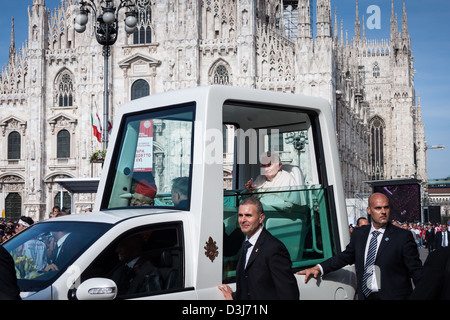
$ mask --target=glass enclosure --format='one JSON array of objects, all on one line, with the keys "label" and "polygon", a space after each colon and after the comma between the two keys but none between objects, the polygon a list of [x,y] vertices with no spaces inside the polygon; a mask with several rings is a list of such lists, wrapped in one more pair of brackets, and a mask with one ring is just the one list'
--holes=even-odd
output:
[{"label": "glass enclosure", "polygon": [[[227,191],[224,197],[224,244],[223,280],[228,282],[234,279],[237,262],[240,254],[240,248],[245,237],[240,230],[238,219],[238,205],[243,198],[250,196],[259,198],[263,205],[265,217],[263,225],[273,235],[284,243],[290,255],[293,269],[298,269],[317,264],[332,256],[334,251],[334,241],[332,236],[330,210],[327,203],[327,190],[318,185],[313,186],[288,187],[274,191],[254,192],[250,194],[243,190]],[[293,194],[298,195],[300,200],[298,204],[284,207],[278,206],[272,206],[266,202],[291,196]]]},{"label": "glass enclosure", "polygon": [[332,256],[336,249],[336,234],[332,187],[327,185],[324,163],[321,159],[322,148],[320,130],[317,119],[318,115],[314,113],[295,109],[228,102],[223,107],[224,133],[228,138],[224,140],[224,207],[223,211],[224,239],[223,281],[230,282],[234,280],[236,266],[244,236],[240,230],[238,219],[238,207],[241,200],[246,197],[257,197],[261,202],[265,213],[264,227],[273,235],[284,243],[290,255],[293,269],[298,269],[314,265]]},{"label": "glass enclosure", "polygon": [[190,188],[195,104],[191,104],[152,111],[133,114],[126,116],[122,121],[118,136],[121,137],[119,148],[114,149],[119,151],[114,155],[110,169],[103,199],[102,208],[107,209],[120,208],[132,206],[145,207],[175,207],[182,210],[188,210],[190,205]]}]

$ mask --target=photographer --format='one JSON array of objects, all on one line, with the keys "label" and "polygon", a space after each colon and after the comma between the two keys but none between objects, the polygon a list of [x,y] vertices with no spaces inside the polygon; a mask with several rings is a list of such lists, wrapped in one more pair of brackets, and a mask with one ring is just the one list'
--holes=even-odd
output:
[{"label": "photographer", "polygon": [[15,233],[15,223],[11,221],[8,221],[6,225],[6,227],[4,231],[4,235],[2,237],[2,242],[6,241],[8,239],[14,235]]}]

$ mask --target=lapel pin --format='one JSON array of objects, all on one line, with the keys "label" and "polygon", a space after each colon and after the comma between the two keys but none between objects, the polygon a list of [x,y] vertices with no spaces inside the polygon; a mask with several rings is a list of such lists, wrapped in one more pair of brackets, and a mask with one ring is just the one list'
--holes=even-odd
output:
[{"label": "lapel pin", "polygon": [[387,237],[386,236],[385,241],[389,241],[389,238]]},{"label": "lapel pin", "polygon": [[257,253],[259,250],[259,248],[256,248],[255,252]]}]

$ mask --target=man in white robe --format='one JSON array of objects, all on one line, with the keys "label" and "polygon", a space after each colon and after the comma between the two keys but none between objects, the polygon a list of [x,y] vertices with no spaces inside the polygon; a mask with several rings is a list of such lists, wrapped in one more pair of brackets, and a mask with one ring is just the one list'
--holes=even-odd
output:
[{"label": "man in white robe", "polygon": [[298,191],[286,192],[278,192],[274,193],[274,191],[278,191],[289,190],[289,187],[298,186],[299,184],[289,172],[282,170],[282,164],[279,158],[279,156],[270,152],[265,152],[261,157],[261,175],[258,176],[253,184],[253,179],[251,179],[246,183],[245,188],[249,191],[255,191],[257,196],[265,207],[275,208],[277,210],[287,211],[291,210],[294,204],[300,205],[299,193]]}]

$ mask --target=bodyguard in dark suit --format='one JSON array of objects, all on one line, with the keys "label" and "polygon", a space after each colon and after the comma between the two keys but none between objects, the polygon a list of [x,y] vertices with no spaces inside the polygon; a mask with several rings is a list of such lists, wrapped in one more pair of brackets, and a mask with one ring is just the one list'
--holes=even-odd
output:
[{"label": "bodyguard in dark suit", "polygon": [[430,252],[433,250],[434,241],[435,231],[431,224],[427,224],[427,229],[425,235],[425,242],[429,253]]},{"label": "bodyguard in dark suit", "polygon": [[236,276],[236,292],[233,293],[230,287],[226,285],[219,286],[226,299],[247,300],[299,300],[299,292],[296,280],[291,268],[292,263],[288,251],[282,242],[270,234],[267,230],[263,228],[263,221],[265,217],[262,206],[259,200],[255,198],[247,198],[241,202],[239,209],[239,223],[242,231],[246,236],[246,240],[243,245],[242,253],[237,265]]},{"label": "bodyguard in dark suit", "polygon": [[[357,279],[358,299],[380,299],[385,300],[408,299],[412,291],[411,278],[416,285],[420,279],[422,265],[416,245],[411,232],[394,226],[389,222],[389,201],[382,193],[375,193],[369,199],[369,205],[367,211],[372,221],[371,225],[358,228],[353,231],[350,242],[344,251],[312,268],[298,272],[305,275],[305,283],[312,274],[315,278],[320,274],[325,274],[339,269],[347,265],[355,264]],[[372,266],[368,268],[370,257],[373,253]],[[373,250],[371,250],[371,243],[374,243]]]},{"label": "bodyguard in dark suit", "polygon": [[4,247],[0,245],[0,300],[20,300],[20,290],[17,284],[16,272],[13,258]]},{"label": "bodyguard in dark suit", "polygon": [[447,226],[446,224],[442,224],[441,227],[441,231],[438,231],[434,237],[433,250],[435,250],[447,247],[449,246],[450,238],[450,234],[448,230],[447,231]]}]

